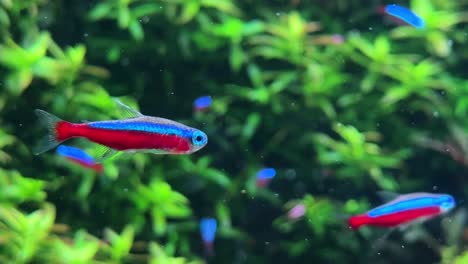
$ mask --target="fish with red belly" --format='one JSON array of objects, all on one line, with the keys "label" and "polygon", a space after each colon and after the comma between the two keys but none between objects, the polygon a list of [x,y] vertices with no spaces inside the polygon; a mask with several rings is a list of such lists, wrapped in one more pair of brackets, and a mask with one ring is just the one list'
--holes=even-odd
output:
[{"label": "fish with red belly", "polygon": [[33,151],[36,155],[49,150],[69,139],[79,137],[103,145],[101,161],[115,154],[119,151],[141,151],[150,152],[156,154],[189,154],[198,151],[207,144],[208,138],[206,134],[199,130],[168,119],[157,117],[146,116],[116,100],[115,101],[123,111],[124,110],[129,118],[120,120],[115,120],[79,123],[73,123],[62,120],[55,116],[42,110],[36,109],[35,112],[44,126],[48,128],[49,133],[39,144]]},{"label": "fish with red belly", "polygon": [[364,214],[350,217],[348,223],[353,229],[357,229],[362,226],[367,225],[383,227],[396,227],[405,225],[415,221],[423,221],[445,213],[449,211],[455,207],[455,200],[451,195],[445,194],[417,193],[398,195],[396,198],[383,205],[373,209]]}]

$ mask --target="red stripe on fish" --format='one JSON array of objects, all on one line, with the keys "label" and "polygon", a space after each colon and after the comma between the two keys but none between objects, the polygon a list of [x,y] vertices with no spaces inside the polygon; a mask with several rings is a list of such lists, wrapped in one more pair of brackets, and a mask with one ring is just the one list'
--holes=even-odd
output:
[{"label": "red stripe on fish", "polygon": [[360,227],[364,225],[369,225],[383,227],[395,227],[402,224],[422,218],[429,218],[437,215],[441,213],[440,207],[424,207],[426,208],[413,209],[381,216],[372,218],[366,214],[354,216],[350,217],[348,221],[349,225],[354,229],[358,229]]},{"label": "red stripe on fish", "polygon": [[172,153],[182,153],[190,150],[190,145],[187,139],[174,135],[170,135],[144,132],[140,131],[116,130],[112,130],[96,128],[92,128],[86,124],[73,124],[65,122],[61,122],[57,127],[57,136],[59,141],[74,137],[83,137],[94,142],[110,147],[117,150],[146,149],[157,149],[166,150]]},{"label": "red stripe on fish", "polygon": [[82,166],[93,170],[97,172],[98,173],[102,173],[103,169],[103,168],[102,164],[97,163],[93,163],[91,164],[78,159],[73,158],[69,157],[67,157],[67,159],[78,164]]},{"label": "red stripe on fish", "polygon": [[73,127],[76,126],[72,123],[64,121],[60,121],[56,123],[55,131],[56,129],[56,135],[57,141],[61,142],[73,137]]}]

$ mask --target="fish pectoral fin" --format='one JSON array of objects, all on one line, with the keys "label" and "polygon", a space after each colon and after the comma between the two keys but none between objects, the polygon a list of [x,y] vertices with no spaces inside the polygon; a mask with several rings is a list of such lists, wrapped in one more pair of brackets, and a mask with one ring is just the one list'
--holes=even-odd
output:
[{"label": "fish pectoral fin", "polygon": [[141,117],[144,115],[142,114],[136,110],[128,106],[116,98],[112,98],[115,103],[116,103],[120,116],[124,119],[129,118]]},{"label": "fish pectoral fin", "polygon": [[98,163],[102,163],[102,162],[111,158],[115,156],[120,152],[116,150],[100,144],[96,152],[97,154],[95,160]]},{"label": "fish pectoral fin", "polygon": [[404,232],[408,230],[411,225],[412,224],[403,224],[399,225],[397,229],[401,232]]},{"label": "fish pectoral fin", "polygon": [[148,149],[141,152],[154,154],[158,155],[163,154],[168,154],[168,151],[162,150],[152,149]]}]

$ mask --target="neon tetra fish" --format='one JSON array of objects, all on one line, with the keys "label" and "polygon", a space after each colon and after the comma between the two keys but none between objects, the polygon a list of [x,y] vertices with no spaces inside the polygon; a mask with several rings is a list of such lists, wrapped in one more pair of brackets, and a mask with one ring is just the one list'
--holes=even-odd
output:
[{"label": "neon tetra fish", "polygon": [[400,195],[391,201],[383,205],[373,209],[364,214],[350,217],[348,221],[349,225],[355,230],[364,225],[367,225],[383,227],[395,227],[404,225],[418,220],[423,221],[445,213],[449,211],[455,207],[455,200],[451,195],[445,194],[417,193],[412,193],[410,194]]},{"label": "neon tetra fish", "polygon": [[72,123],[62,120],[57,117],[42,110],[36,109],[35,112],[44,126],[48,128],[49,133],[40,143],[34,151],[36,155],[42,153],[51,149],[63,142],[71,138],[80,137],[105,146],[103,149],[102,160],[113,155],[118,151],[144,151],[156,154],[189,154],[198,151],[207,144],[208,138],[206,134],[198,129],[192,128],[174,121],[158,117],[146,116],[115,99],[116,102],[129,118],[120,120],[101,121],[81,123]]},{"label": "neon tetra fish", "polygon": [[379,10],[379,11],[389,15],[414,27],[419,29],[423,29],[425,26],[425,21],[411,10],[406,8],[405,7],[394,4],[389,4]]},{"label": "neon tetra fish", "polygon": [[78,148],[70,146],[68,146],[62,145],[58,147],[56,151],[59,155],[64,157],[71,161],[76,163],[84,167],[92,169],[98,173],[101,173],[103,169],[102,164],[96,163],[92,157],[84,151]]},{"label": "neon tetra fish", "polygon": [[264,168],[260,170],[259,170],[256,175],[256,186],[259,187],[266,187],[269,183],[276,175],[276,170],[273,168]]},{"label": "neon tetra fish", "polygon": [[212,104],[212,100],[211,96],[203,96],[194,100],[193,106],[195,111],[204,111],[208,109],[211,105]]},{"label": "neon tetra fish", "polygon": [[214,255],[213,243],[214,245],[215,236],[217,228],[217,223],[216,219],[212,218],[202,218],[200,222],[200,231],[205,250],[206,254],[210,256]]}]

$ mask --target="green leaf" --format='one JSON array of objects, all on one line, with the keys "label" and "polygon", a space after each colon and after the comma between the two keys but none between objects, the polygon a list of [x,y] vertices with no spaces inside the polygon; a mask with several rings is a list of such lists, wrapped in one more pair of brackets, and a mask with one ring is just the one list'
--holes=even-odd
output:
[{"label": "green leaf", "polygon": [[134,19],[130,22],[129,26],[129,30],[135,40],[139,41],[143,40],[144,36],[144,32],[142,27],[138,20]]},{"label": "green leaf", "polygon": [[111,15],[112,10],[112,6],[108,3],[106,2],[102,2],[104,3],[99,3],[89,12],[88,16],[92,21],[100,20]]}]

